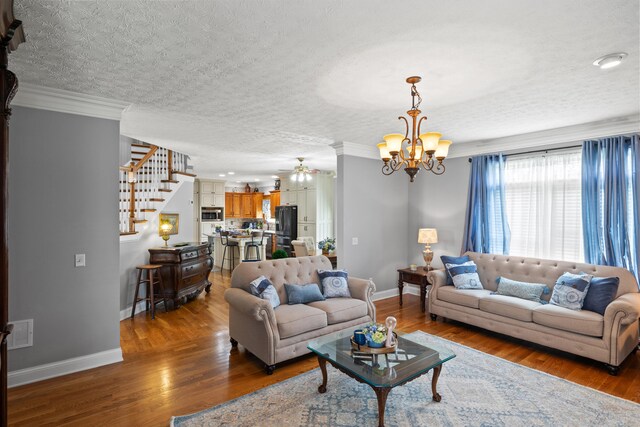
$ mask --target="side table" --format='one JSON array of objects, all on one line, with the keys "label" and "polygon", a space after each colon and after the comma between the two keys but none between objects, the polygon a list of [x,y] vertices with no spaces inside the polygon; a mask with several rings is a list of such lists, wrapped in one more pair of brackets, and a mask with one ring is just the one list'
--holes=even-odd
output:
[{"label": "side table", "polygon": [[420,286],[420,294],[421,310],[424,314],[426,310],[425,304],[426,300],[426,290],[428,285],[427,276],[428,271],[433,270],[433,267],[428,270],[425,267],[419,267],[413,272],[410,268],[398,269],[398,281],[399,297],[400,306],[403,306],[403,293],[404,283],[408,283],[418,285]]}]

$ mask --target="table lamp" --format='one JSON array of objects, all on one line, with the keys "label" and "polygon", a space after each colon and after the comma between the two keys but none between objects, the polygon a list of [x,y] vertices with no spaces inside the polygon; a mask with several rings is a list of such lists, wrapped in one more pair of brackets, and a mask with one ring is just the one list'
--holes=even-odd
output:
[{"label": "table lamp", "polygon": [[431,262],[433,259],[433,251],[431,251],[430,245],[438,242],[437,237],[437,230],[432,228],[420,228],[418,235],[418,243],[425,244],[425,248],[423,252],[423,256],[426,264],[425,270],[429,272]]},{"label": "table lamp", "polygon": [[168,245],[168,241],[170,237],[170,234],[173,228],[173,227],[170,222],[165,221],[160,224],[159,230],[159,234],[165,242],[165,247],[169,246]]}]

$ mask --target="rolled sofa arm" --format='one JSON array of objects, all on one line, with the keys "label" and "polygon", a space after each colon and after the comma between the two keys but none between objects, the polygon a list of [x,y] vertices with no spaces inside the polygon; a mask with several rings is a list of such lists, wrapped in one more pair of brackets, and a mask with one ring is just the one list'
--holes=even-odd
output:
[{"label": "rolled sofa arm", "polygon": [[610,303],[606,308],[604,316],[605,324],[612,324],[617,316],[617,315],[621,314],[620,321],[620,325],[628,325],[634,322],[637,322],[640,315],[640,293],[628,293],[620,296]]},{"label": "rolled sofa arm", "polygon": [[445,270],[441,269],[442,270],[432,270],[427,274],[427,278],[428,282],[432,285],[434,289],[438,287],[446,285],[447,278]]},{"label": "rolled sofa arm", "polygon": [[269,301],[259,298],[239,288],[230,288],[225,291],[224,296],[228,304],[238,311],[248,316],[252,317],[256,320],[261,322],[265,320],[265,315],[270,322],[274,325],[276,325],[275,313],[274,312]]},{"label": "rolled sofa arm", "polygon": [[373,305],[372,296],[376,289],[374,282],[370,278],[369,280],[353,277],[348,277],[348,283],[349,291],[352,297],[363,301],[367,303],[369,313],[374,322],[376,319],[376,309],[374,303]]}]

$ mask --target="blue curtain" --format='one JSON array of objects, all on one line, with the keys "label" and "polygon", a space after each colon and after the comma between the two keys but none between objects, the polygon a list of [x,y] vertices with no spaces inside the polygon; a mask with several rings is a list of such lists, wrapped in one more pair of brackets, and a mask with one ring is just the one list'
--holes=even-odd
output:
[{"label": "blue curtain", "polygon": [[585,257],[588,263],[623,267],[629,270],[638,278],[640,261],[640,179],[640,144],[638,135],[609,137],[598,140],[584,141],[582,151],[582,210]]},{"label": "blue curtain", "polygon": [[486,253],[509,254],[510,230],[507,222],[506,213],[504,174],[504,158],[502,154],[473,157],[469,182],[468,198],[462,252],[471,251]]}]

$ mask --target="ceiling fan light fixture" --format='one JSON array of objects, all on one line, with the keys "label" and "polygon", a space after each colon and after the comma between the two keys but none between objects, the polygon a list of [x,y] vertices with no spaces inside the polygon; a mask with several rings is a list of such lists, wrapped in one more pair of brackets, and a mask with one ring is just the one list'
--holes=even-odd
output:
[{"label": "ceiling fan light fixture", "polygon": [[624,52],[617,52],[619,53],[614,53],[602,56],[594,61],[592,65],[597,66],[601,69],[609,69],[617,66],[621,64],[628,54]]}]

